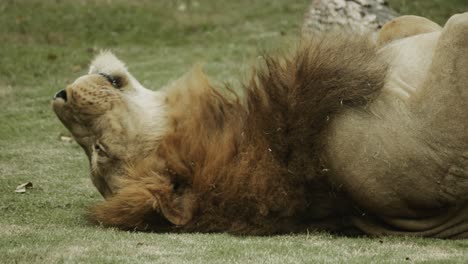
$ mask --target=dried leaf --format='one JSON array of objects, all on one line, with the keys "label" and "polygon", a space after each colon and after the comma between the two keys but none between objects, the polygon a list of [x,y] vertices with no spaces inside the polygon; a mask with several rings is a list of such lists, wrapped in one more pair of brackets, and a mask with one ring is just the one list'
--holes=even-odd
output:
[{"label": "dried leaf", "polygon": [[59,140],[66,143],[72,143],[74,140],[70,133],[66,132],[63,132],[59,134],[58,137]]},{"label": "dried leaf", "polygon": [[60,136],[60,140],[64,142],[69,143],[73,141],[72,137],[66,136]]},{"label": "dried leaf", "polygon": [[18,193],[25,193],[26,191],[26,189],[30,189],[34,187],[33,186],[32,182],[28,182],[21,184],[16,187],[15,192]]}]

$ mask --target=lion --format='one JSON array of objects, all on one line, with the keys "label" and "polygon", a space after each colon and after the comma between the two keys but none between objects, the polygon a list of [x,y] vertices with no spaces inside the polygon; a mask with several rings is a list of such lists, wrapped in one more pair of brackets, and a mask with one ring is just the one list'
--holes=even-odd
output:
[{"label": "lion", "polygon": [[239,90],[215,88],[198,66],[176,81],[156,91],[145,89],[112,52],[102,52],[92,61],[89,73],[79,78],[55,95],[52,103],[54,112],[84,150],[89,161],[92,181],[105,200],[91,208],[90,216],[95,223],[130,230],[161,232],[223,232],[248,235],[266,235],[321,230],[347,235],[396,235],[447,238],[468,238],[468,13],[451,16],[443,28],[425,18],[410,16],[400,17],[386,24],[375,37],[342,32],[318,33],[309,39],[303,39],[293,54],[282,56],[264,56],[263,64],[255,67],[252,78]]}]

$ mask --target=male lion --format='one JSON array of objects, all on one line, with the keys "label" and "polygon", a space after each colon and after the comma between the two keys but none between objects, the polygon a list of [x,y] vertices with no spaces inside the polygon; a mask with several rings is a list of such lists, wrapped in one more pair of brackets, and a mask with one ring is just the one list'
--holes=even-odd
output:
[{"label": "male lion", "polygon": [[156,92],[145,89],[113,54],[105,51],[95,59],[88,74],[79,78],[65,89],[57,93],[53,102],[54,111],[84,150],[89,159],[93,183],[106,200],[94,207],[91,214],[94,220],[105,225],[137,230],[168,231],[230,232],[240,234],[271,234],[319,229],[348,234],[391,235],[408,235],[447,238],[468,238],[468,13],[451,17],[443,29],[429,20],[412,16],[398,18],[384,26],[376,39],[340,33],[322,34],[302,43],[294,55],[283,58],[268,57],[239,95],[227,89],[219,90],[213,88],[199,69],[194,70],[174,83]]}]

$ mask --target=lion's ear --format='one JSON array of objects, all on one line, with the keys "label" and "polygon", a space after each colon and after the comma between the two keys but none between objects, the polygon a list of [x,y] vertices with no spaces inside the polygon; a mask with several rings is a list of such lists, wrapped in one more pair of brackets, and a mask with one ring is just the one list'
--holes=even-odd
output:
[{"label": "lion's ear", "polygon": [[156,202],[153,205],[154,210],[159,211],[163,216],[166,219],[173,224],[178,226],[187,224],[192,218],[196,204],[196,198],[190,186],[182,182],[182,180],[168,175],[161,175],[154,173],[149,175],[150,177],[141,178],[142,182],[147,182],[146,187],[152,194]]},{"label": "lion's ear", "polygon": [[158,199],[161,212],[166,219],[173,224],[178,226],[187,224],[192,218],[195,208],[195,198],[193,194],[189,188],[179,193],[172,192],[174,193],[163,195],[159,195]]},{"label": "lion's ear", "polygon": [[97,55],[90,65],[89,74],[101,74],[103,73],[109,75],[119,75],[124,76],[128,75],[127,69],[124,63],[117,58],[112,52],[108,51],[103,51]]},{"label": "lion's ear", "polygon": [[157,231],[161,229],[160,222],[160,215],[168,221],[177,226],[186,224],[191,220],[196,207],[196,200],[190,187],[179,187],[180,185],[175,186],[169,177],[155,174],[148,174],[144,176],[136,178],[131,177],[121,181],[122,188],[113,196],[95,206],[92,211],[92,217],[98,222],[104,225],[111,226],[115,226],[126,229],[135,229],[152,230]]}]

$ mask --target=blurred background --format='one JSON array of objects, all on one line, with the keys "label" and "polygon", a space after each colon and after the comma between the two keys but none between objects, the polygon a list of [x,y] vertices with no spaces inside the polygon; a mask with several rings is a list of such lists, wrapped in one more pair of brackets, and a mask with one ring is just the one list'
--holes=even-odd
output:
[{"label": "blurred background", "polygon": [[[37,84],[52,75],[56,78],[70,76],[70,72],[78,72],[86,67],[91,55],[100,49],[118,49],[124,58],[130,57],[132,62],[137,61],[136,70],[153,66],[154,74],[143,74],[143,78],[150,78],[152,85],[160,85],[160,81],[179,73],[180,61],[186,66],[196,60],[221,63],[225,68],[228,61],[243,59],[258,51],[258,46],[269,46],[283,36],[296,36],[303,21],[303,16],[312,1],[308,0],[291,1],[287,0],[163,0],[157,1],[143,0],[0,0],[0,59],[0,84],[14,85],[19,82],[23,84]],[[389,6],[401,14],[413,14],[425,16],[441,24],[452,14],[468,10],[468,0],[389,0]],[[165,66],[159,69],[154,66],[156,58]],[[186,51],[179,52],[179,47],[186,47]],[[158,75],[157,81],[151,78]]]}]

